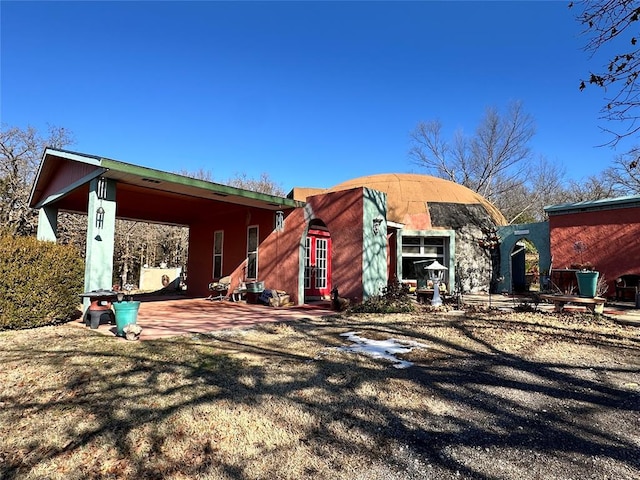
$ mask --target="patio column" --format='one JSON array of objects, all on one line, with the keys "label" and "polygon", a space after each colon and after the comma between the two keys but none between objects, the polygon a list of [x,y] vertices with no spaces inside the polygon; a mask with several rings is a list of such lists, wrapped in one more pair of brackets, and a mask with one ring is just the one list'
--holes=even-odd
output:
[{"label": "patio column", "polygon": [[56,242],[57,240],[57,221],[58,209],[50,206],[44,206],[39,209],[38,215],[37,240]]},{"label": "patio column", "polygon": [[89,187],[88,212],[87,218],[88,222],[86,248],[85,278],[84,286],[86,292],[99,289],[112,289],[113,258],[115,235],[116,201],[116,184],[113,180],[102,178],[91,180]]}]

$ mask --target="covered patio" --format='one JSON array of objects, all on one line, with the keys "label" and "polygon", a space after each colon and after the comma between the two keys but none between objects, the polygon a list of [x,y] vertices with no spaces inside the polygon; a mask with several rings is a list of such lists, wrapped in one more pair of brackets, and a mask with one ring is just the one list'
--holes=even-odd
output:
[{"label": "covered patio", "polygon": [[[242,302],[234,302],[226,300],[212,301],[201,298],[175,298],[157,297],[141,301],[136,324],[142,327],[141,340],[154,340],[171,337],[233,329],[249,328],[264,323],[274,323],[307,318],[316,320],[337,313],[330,309],[329,301],[297,306],[276,308]],[[96,331],[109,336],[115,336],[116,326],[112,324],[101,324]],[[73,322],[76,326],[87,329],[82,318]]]},{"label": "covered patio", "polygon": [[[86,292],[102,289],[111,289],[118,281],[114,274],[114,252],[116,241],[116,218],[120,219],[185,227],[189,228],[187,265],[174,265],[188,274],[188,295],[195,298],[207,295],[209,282],[231,274],[234,288],[242,281],[256,280],[267,281],[270,288],[294,290],[285,286],[278,269],[269,277],[269,262],[283,263],[264,244],[267,237],[275,231],[275,216],[285,216],[305,203],[287,198],[242,189],[88,154],[46,148],[33,186],[29,203],[31,207],[39,210],[38,239],[57,242],[58,212],[67,212],[86,215],[87,221],[84,286]],[[221,243],[218,250],[219,258],[214,258],[214,237],[217,231]],[[249,255],[259,256],[253,263],[255,269],[247,269]],[[296,232],[296,243],[301,243],[302,232]],[[250,232],[256,242],[249,245]],[[298,280],[299,275],[296,269],[293,279]],[[257,269],[258,259],[261,269]]]}]

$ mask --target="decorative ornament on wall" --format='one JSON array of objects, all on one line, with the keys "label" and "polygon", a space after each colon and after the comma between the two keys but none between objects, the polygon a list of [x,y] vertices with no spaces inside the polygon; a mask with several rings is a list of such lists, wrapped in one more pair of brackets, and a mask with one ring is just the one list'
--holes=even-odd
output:
[{"label": "decorative ornament on wall", "polygon": [[384,220],[383,218],[379,217],[372,219],[372,227],[373,233],[374,235],[378,235],[380,230],[381,225]]},{"label": "decorative ornament on wall", "polygon": [[284,212],[279,210],[275,212],[274,229],[279,232],[284,231]]}]

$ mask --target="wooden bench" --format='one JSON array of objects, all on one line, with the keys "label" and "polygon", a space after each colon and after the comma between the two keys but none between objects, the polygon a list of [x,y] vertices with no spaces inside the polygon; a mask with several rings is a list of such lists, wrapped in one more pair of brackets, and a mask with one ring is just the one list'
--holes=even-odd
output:
[{"label": "wooden bench", "polygon": [[582,297],[575,295],[559,295],[541,294],[540,298],[554,303],[554,312],[562,312],[566,304],[569,303],[583,305],[590,311],[593,313],[602,314],[603,312],[606,299],[601,297]]}]

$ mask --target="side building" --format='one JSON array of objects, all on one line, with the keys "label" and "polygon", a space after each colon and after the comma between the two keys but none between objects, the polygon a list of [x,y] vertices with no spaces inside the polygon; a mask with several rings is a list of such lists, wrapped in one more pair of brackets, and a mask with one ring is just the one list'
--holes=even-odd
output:
[{"label": "side building", "polygon": [[638,286],[636,278],[640,278],[640,202],[640,196],[629,196],[616,198],[548,206],[545,210],[549,216],[550,242],[553,265],[553,273],[560,282],[564,272],[566,278],[572,278],[572,272],[582,264],[590,263],[600,274],[600,278],[606,282],[607,286],[606,296],[611,297],[616,296],[616,284],[632,278],[635,283],[634,287]]}]

